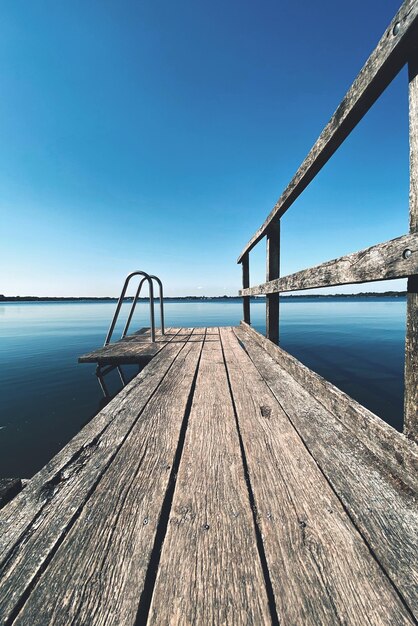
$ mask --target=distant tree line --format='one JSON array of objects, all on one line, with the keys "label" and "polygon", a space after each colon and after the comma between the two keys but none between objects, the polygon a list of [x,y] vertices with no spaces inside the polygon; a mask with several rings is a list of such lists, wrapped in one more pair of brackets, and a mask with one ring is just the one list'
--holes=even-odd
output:
[{"label": "distant tree line", "polygon": [[[317,299],[330,298],[351,298],[366,297],[370,298],[381,297],[406,297],[407,291],[387,291],[385,292],[363,292],[352,294],[347,294],[343,293],[339,294],[297,294],[281,295],[280,298],[284,300],[286,299],[313,298]],[[117,297],[53,297],[31,296],[7,296],[0,294],[0,302],[12,302],[19,301],[21,302],[32,301],[118,301]],[[241,301],[241,296],[232,296],[225,295],[221,296],[196,296],[174,297],[164,297],[164,301],[217,301],[222,300]],[[251,296],[251,301],[264,301],[266,296]],[[124,301],[131,302],[133,297],[125,297]],[[137,300],[147,302],[149,298],[143,297]],[[154,300],[159,301],[158,296]]]}]

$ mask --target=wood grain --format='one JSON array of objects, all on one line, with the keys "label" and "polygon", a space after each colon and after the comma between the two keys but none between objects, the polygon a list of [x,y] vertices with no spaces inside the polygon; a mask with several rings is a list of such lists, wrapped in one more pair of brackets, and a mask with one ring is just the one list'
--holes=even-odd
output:
[{"label": "wood grain", "polygon": [[240,295],[251,296],[308,289],[338,285],[378,281],[396,278],[402,278],[418,273],[418,234],[409,234],[327,262],[250,288],[241,290]]},{"label": "wood grain", "polygon": [[418,553],[418,522],[417,491],[403,487],[399,481],[394,480],[375,456],[334,416],[317,401],[289,374],[277,365],[261,346],[251,339],[244,339],[246,351],[301,437],[309,451],[324,473],[379,562],[406,602],[410,610],[418,617],[418,565],[416,557]]},{"label": "wood grain", "polygon": [[89,451],[95,449],[98,439],[117,417],[120,421],[129,412],[131,403],[137,408],[136,403],[140,400],[145,404],[157,387],[181,349],[182,345],[174,345],[165,351],[164,356],[159,355],[110,402],[46,465],[31,479],[25,488],[0,514],[0,565],[14,545],[19,539],[20,535],[51,499],[49,494],[65,483],[64,478],[68,478],[72,467],[79,467],[88,455]]},{"label": "wood grain", "polygon": [[[404,430],[406,435],[418,442],[418,276],[414,276],[408,279],[407,294],[407,318],[405,348],[405,390],[404,413]],[[409,64],[409,127],[410,149],[410,200],[409,211],[410,233],[418,233],[418,48],[416,44],[412,51],[412,57]]]},{"label": "wood grain", "polygon": [[[311,370],[287,352],[273,344],[259,333],[246,324],[240,324],[245,333],[259,343],[268,354],[274,359],[276,363],[289,373],[316,399],[335,416],[370,450],[396,479],[402,481],[412,489],[416,489],[416,478],[418,474],[418,445],[398,432],[373,413],[361,405],[352,398],[316,373]],[[239,338],[245,343],[246,336],[237,331]]]},{"label": "wood grain", "polygon": [[[280,221],[271,224],[267,232],[266,253],[266,281],[269,282],[278,278],[280,273]],[[266,295],[266,336],[274,343],[278,344],[279,340],[279,293]]]},{"label": "wood grain", "polygon": [[202,624],[270,624],[271,620],[259,557],[233,410],[220,343],[216,341],[204,345],[182,458],[180,465],[167,534],[163,546],[148,624]]},{"label": "wood grain", "polygon": [[201,349],[202,342],[191,342],[186,345],[151,399],[87,502],[17,617],[15,624],[45,625],[51,622],[55,625],[80,624],[134,624],[164,500],[166,494],[188,400]]},{"label": "wood grain", "polygon": [[[249,256],[247,253],[242,259],[242,281],[243,289],[247,289],[250,285],[249,262]],[[243,320],[249,324],[251,319],[250,312],[250,298],[244,295],[243,300]]]},{"label": "wood grain", "polygon": [[414,0],[406,0],[402,5],[340,104],[300,167],[264,222],[247,244],[238,258],[238,262],[264,237],[271,222],[283,215],[322,168],[382,93],[408,59],[409,45],[416,33],[418,18],[418,3]]},{"label": "wood grain", "polygon": [[0,478],[0,509],[4,506],[14,497],[21,491],[22,487],[22,483],[21,479],[17,478]]},{"label": "wood grain", "polygon": [[149,360],[164,348],[166,344],[174,340],[181,341],[182,337],[180,333],[180,329],[168,328],[163,336],[160,330],[156,330],[156,335],[155,342],[151,342],[149,330],[127,336],[120,340],[80,356],[78,360],[79,363],[98,363],[102,365],[109,364],[132,364],[141,363],[145,360]]},{"label": "wood grain", "polygon": [[415,479],[417,444],[394,430],[244,323],[239,329],[181,329],[137,377],[128,384],[0,513],[0,623],[30,626],[76,624],[106,625],[171,624],[339,624],[392,625],[414,623],[410,611],[417,613],[416,525],[417,521]]},{"label": "wood grain", "polygon": [[[381,625],[410,624],[414,623],[392,585],[372,556],[367,545],[350,520],[340,502],[290,422],[286,414],[260,375],[258,360],[253,363],[236,341],[231,330],[222,330],[221,335],[252,488],[280,622],[284,624],[325,625],[346,624]],[[270,363],[269,375],[274,376],[280,370],[263,350],[253,342],[255,347]]]},{"label": "wood grain", "polygon": [[22,598],[28,591],[73,523],[130,432],[144,408],[161,384],[181,351],[187,344],[169,344],[165,351],[159,355],[135,378],[46,466],[28,483],[23,491],[0,512],[0,598],[1,614],[8,619],[16,610]]}]

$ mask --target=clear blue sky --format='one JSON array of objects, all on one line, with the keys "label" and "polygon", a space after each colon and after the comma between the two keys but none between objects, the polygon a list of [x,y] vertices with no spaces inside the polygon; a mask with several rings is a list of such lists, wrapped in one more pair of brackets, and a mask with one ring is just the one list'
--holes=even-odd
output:
[{"label": "clear blue sky", "polygon": [[[167,295],[236,293],[240,286],[241,268],[235,263],[239,252],[266,216],[308,152],[401,3],[393,0],[352,0],[344,4],[329,0],[233,0],[225,1],[173,0],[3,0],[0,7],[0,163],[1,293],[12,295],[117,295],[124,275],[135,268],[159,274],[165,281]],[[404,70],[282,221],[282,273],[288,273],[408,232],[408,155],[407,78]],[[251,255],[251,284],[265,281],[265,242],[260,243]],[[344,289],[348,291],[405,287],[402,280]]]}]

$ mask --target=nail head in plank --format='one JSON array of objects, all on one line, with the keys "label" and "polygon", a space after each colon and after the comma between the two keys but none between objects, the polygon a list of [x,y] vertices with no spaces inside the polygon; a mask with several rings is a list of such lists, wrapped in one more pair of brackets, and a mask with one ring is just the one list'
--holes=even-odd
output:
[{"label": "nail head in plank", "polygon": [[[339,500],[303,443],[281,406],[260,374],[258,359],[251,360],[238,343],[231,330],[223,330],[221,334],[248,470],[280,622],[287,624],[366,624],[378,626],[382,624],[412,624],[413,622],[393,586],[375,560],[363,538],[355,528]],[[280,369],[258,345],[254,347],[270,361],[270,376],[280,375]]]},{"label": "nail head in plank", "polygon": [[261,564],[258,556],[256,539],[233,410],[221,348],[219,341],[204,344],[172,506],[172,511],[161,555],[148,624],[258,624],[271,623]]},{"label": "nail head in plank", "polygon": [[376,415],[361,405],[352,398],[315,372],[311,370],[283,349],[275,345],[248,325],[242,324],[237,333],[240,339],[245,340],[245,335],[240,334],[240,329],[261,345],[266,352],[282,367],[288,372],[315,398],[334,415],[383,463],[396,479],[402,481],[412,489],[416,489],[416,478],[418,471],[418,445],[390,426]]},{"label": "nail head in plank", "polygon": [[408,605],[410,611],[418,618],[418,570],[416,558],[418,551],[418,535],[410,530],[418,527],[418,510],[416,504],[417,492],[406,488],[392,477],[383,464],[329,411],[322,405],[298,382],[272,359],[260,345],[248,337],[242,339],[246,350],[277,400],[281,405],[311,454],[327,478],[386,573]]}]

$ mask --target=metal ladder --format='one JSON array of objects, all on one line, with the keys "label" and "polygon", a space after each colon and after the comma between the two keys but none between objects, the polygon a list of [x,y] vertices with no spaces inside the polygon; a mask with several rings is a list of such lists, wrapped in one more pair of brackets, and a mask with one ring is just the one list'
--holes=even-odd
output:
[{"label": "metal ladder", "polygon": [[161,334],[164,335],[164,313],[163,290],[163,285],[161,281],[157,276],[141,271],[133,271],[126,278],[117,304],[115,312],[105,339],[104,346],[109,345],[120,312],[127,289],[130,282],[133,277],[139,275],[144,277],[140,282],[133,300],[130,312],[121,337],[122,338],[126,336],[131,322],[142,287],[144,282],[148,282],[149,288],[150,310],[151,343],[155,341],[155,326],[154,303],[154,294],[153,281],[157,282],[159,286],[160,309],[161,327]]}]

